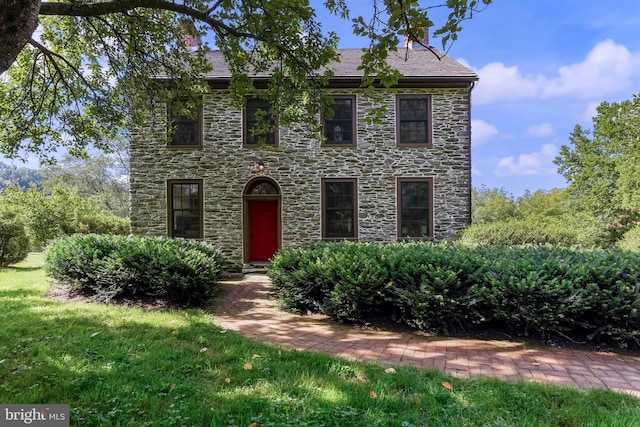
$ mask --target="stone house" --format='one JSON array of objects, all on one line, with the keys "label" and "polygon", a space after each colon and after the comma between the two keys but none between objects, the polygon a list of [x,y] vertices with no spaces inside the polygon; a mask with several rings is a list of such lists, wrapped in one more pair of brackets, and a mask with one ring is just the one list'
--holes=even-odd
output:
[{"label": "stone house", "polygon": [[[269,110],[262,100],[247,99],[244,110],[234,108],[225,85],[230,75],[219,52],[208,52],[214,70],[208,74],[211,90],[203,96],[203,107],[199,118],[171,117],[168,111],[159,111],[147,129],[133,131],[130,146],[131,222],[133,234],[203,239],[219,246],[234,268],[265,262],[281,247],[302,245],[323,240],[393,241],[407,239],[446,240],[470,223],[471,169],[470,94],[478,75],[449,57],[439,59],[427,50],[409,50],[391,54],[387,62],[404,75],[394,89],[377,88],[377,99],[366,97],[360,87],[362,74],[358,69],[361,49],[339,50],[341,61],[332,65],[336,74],[327,89],[333,96],[334,117],[323,122],[325,141],[309,136],[302,126],[281,127],[265,139],[269,149],[256,143],[250,131],[260,109]],[[380,103],[387,107],[387,114],[380,123],[368,124],[364,119],[370,109],[379,107]],[[167,130],[172,124],[175,134],[169,139]]]}]

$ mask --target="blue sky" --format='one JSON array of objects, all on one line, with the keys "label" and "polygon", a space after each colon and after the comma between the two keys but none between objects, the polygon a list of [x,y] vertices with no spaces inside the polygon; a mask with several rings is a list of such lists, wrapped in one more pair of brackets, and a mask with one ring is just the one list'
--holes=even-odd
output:
[{"label": "blue sky", "polygon": [[[569,135],[577,124],[590,129],[596,106],[603,101],[613,102],[629,99],[640,90],[640,0],[630,0],[495,0],[486,10],[463,24],[463,31],[449,52],[451,57],[464,63],[477,72],[480,79],[472,94],[472,145],[473,185],[503,188],[517,197],[527,190],[548,189],[567,186],[552,162],[561,146],[569,143]],[[324,26],[337,32],[341,39],[341,47],[362,47],[366,41],[353,36],[347,23],[327,19],[320,14]],[[372,1],[348,1],[353,15],[370,16]],[[440,39],[431,39],[432,45],[441,47]],[[437,0],[422,3],[434,4]]]}]

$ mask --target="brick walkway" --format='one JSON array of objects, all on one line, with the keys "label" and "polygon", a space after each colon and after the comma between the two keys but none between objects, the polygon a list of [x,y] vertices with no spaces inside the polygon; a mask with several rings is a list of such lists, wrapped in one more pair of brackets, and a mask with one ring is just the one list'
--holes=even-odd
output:
[{"label": "brick walkway", "polygon": [[640,398],[640,357],[593,351],[550,348],[529,348],[522,342],[431,337],[418,334],[368,330],[334,323],[320,318],[294,315],[278,309],[269,293],[271,284],[267,275],[246,275],[241,280],[224,282],[222,294],[218,301],[214,318],[223,327],[259,341],[307,351],[321,352],[352,360],[377,361],[387,365],[405,364],[425,368],[436,368],[455,377],[464,378],[479,376],[492,377],[510,381],[527,380],[586,388],[601,387],[632,394]]}]

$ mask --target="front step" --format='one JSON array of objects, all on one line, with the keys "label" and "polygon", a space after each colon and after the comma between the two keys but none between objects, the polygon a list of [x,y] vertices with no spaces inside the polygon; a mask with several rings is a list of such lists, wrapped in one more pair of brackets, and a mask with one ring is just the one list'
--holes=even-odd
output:
[{"label": "front step", "polygon": [[263,274],[267,272],[268,263],[246,263],[248,264],[243,264],[242,272],[243,274],[258,273]]}]

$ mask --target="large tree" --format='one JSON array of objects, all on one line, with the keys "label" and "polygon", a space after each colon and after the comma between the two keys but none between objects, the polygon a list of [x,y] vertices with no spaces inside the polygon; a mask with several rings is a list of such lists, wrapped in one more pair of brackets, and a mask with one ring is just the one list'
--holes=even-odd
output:
[{"label": "large tree", "polygon": [[[254,89],[247,72],[268,71],[271,77],[263,95],[276,106],[281,124],[300,119],[310,122],[327,103],[320,90],[332,73],[324,66],[336,59],[337,35],[325,33],[309,0],[67,0],[44,2],[37,0],[4,0],[0,14],[0,83],[0,153],[10,156],[33,152],[46,160],[58,146],[80,153],[89,143],[105,149],[127,122],[140,120],[138,112],[174,97],[184,99],[185,94],[206,91],[202,76],[209,68],[205,56],[206,44],[195,51],[188,49],[184,42],[189,37],[212,41],[225,57],[233,77],[230,86],[238,102]],[[457,38],[462,22],[489,4],[491,0],[434,0],[425,5],[416,0],[372,0],[371,16],[350,17],[347,0],[324,0],[319,4],[339,19],[351,20],[354,33],[369,38],[368,46],[362,52],[366,84],[393,84],[399,75],[387,67],[384,59],[405,35],[420,41],[425,31],[441,37],[444,49]],[[426,15],[439,8],[448,10],[437,25]],[[193,109],[198,97],[186,99],[185,108]],[[150,78],[165,76],[165,81]]]},{"label": "large tree", "polygon": [[640,210],[640,98],[636,95],[632,99],[613,103],[603,102],[597,109],[597,114],[593,119],[593,129],[588,131],[577,125],[570,137],[571,146],[562,146],[559,155],[555,161],[559,168],[559,172],[566,178],[569,185],[568,189],[590,212],[610,220],[618,214]]}]

